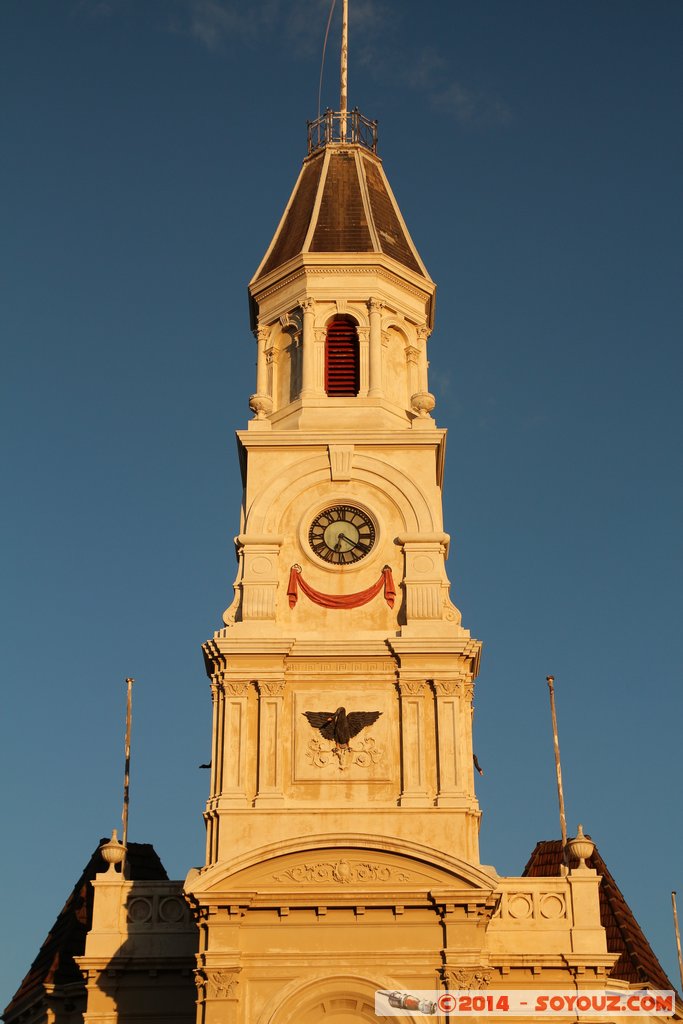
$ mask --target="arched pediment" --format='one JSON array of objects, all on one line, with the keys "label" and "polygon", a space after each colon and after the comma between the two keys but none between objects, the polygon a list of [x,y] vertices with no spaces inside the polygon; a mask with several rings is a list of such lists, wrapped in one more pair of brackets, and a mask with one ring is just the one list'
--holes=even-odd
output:
[{"label": "arched pediment", "polygon": [[[375,488],[395,504],[405,530],[440,530],[440,523],[436,523],[432,510],[425,496],[413,480],[389,460],[359,454],[354,461],[354,479]],[[284,487],[282,479],[276,479],[261,490],[248,510],[248,531],[254,533],[278,533],[281,520],[286,509],[294,502],[298,502],[306,491],[329,481],[329,462],[326,455],[317,455],[305,459],[289,468],[289,481]]]},{"label": "arched pediment", "polygon": [[336,833],[309,837],[263,846],[233,861],[224,861],[204,872],[187,877],[186,890],[187,894],[217,894],[225,890],[237,899],[239,892],[259,899],[267,894],[275,898],[279,893],[296,891],[302,898],[322,891],[342,898],[359,890],[369,894],[397,896],[399,891],[415,894],[449,890],[469,893],[471,897],[493,893],[499,877],[485,868],[433,851],[429,847],[388,837]]}]

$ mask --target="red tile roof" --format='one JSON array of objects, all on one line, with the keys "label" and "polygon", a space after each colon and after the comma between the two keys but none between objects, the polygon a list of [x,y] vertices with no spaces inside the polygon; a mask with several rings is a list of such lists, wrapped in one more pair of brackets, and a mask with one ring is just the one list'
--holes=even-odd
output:
[{"label": "red tile roof", "polygon": [[[596,870],[602,877],[599,894],[601,921],[606,931],[607,948],[609,952],[621,954],[609,976],[633,984],[643,984],[658,989],[674,989],[673,985],[665,973],[627,903],[596,847],[586,865]],[[560,839],[538,842],[523,872],[528,877],[559,876],[562,859],[562,845]],[[576,866],[579,861],[570,861],[570,867]]]},{"label": "red tile roof", "polygon": [[[92,924],[93,892],[91,882],[96,874],[106,869],[98,847],[108,839],[102,839],[79,878],[20,986],[4,1012],[3,1019],[7,1021],[14,1020],[30,1006],[42,998],[45,985],[55,986],[82,985],[85,993],[85,984],[73,957],[84,954],[86,936]],[[151,844],[128,843],[128,863],[131,880],[167,880],[166,871]]]}]

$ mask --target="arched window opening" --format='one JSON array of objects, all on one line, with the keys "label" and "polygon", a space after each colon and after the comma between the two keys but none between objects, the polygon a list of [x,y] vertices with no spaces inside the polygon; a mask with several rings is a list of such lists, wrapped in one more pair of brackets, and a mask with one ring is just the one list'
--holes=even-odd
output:
[{"label": "arched window opening", "polygon": [[359,362],[359,343],[357,325],[350,317],[341,315],[335,317],[328,323],[325,344],[325,389],[328,396],[354,396],[358,394],[360,383]]}]

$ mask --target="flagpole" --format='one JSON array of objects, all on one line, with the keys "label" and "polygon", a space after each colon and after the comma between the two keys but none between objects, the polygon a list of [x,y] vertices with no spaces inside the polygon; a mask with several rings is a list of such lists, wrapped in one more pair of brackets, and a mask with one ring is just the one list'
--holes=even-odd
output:
[{"label": "flagpole", "polygon": [[554,676],[546,676],[550,699],[554,750],[557,784],[561,831],[563,864],[567,869],[567,831],[564,800],[562,781],[559,743],[557,722],[554,693]]},{"label": "flagpole", "polygon": [[674,924],[677,948],[679,968],[681,983],[681,992],[683,992],[683,959],[681,951],[681,943],[676,904],[676,891],[672,891],[671,895],[672,900]]},{"label": "flagpole", "polygon": [[[124,848],[124,857],[127,850],[129,804],[130,778],[130,754],[132,711],[132,686],[134,679],[128,676],[125,681],[127,688],[126,723],[125,744],[125,756],[123,800],[122,823],[123,828],[122,841]],[[123,874],[125,860],[121,869]]]},{"label": "flagpole", "polygon": [[348,0],[343,0],[342,13],[341,69],[340,76],[340,140],[345,143],[347,134],[347,84],[348,62]]}]

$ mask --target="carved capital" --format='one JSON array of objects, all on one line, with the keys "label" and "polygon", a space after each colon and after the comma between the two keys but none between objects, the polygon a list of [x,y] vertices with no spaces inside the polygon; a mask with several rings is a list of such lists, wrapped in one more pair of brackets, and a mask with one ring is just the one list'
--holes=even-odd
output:
[{"label": "carved capital", "polygon": [[493,971],[483,967],[465,967],[461,968],[448,965],[441,969],[445,987],[451,991],[476,990],[487,988],[493,975]]},{"label": "carved capital", "polygon": [[412,364],[417,365],[418,361],[419,361],[420,351],[417,347],[411,345],[407,345],[405,351],[406,357],[408,362]]},{"label": "carved capital", "polygon": [[431,331],[426,324],[417,327],[417,336],[418,340],[422,345],[426,342],[431,333]]},{"label": "carved capital", "polygon": [[385,307],[385,303],[373,297],[368,300],[367,306],[370,314],[376,313],[381,314]]},{"label": "carved capital", "polygon": [[309,314],[314,315],[316,308],[316,302],[314,298],[308,297],[302,301],[301,305],[304,315]]},{"label": "carved capital", "polygon": [[270,335],[270,327],[265,325],[259,325],[254,331],[255,338],[260,347],[264,347]]},{"label": "carved capital", "polygon": [[237,990],[239,983],[239,968],[219,969],[214,969],[204,968],[203,972],[206,978],[206,998],[213,999],[238,1000]]},{"label": "carved capital", "polygon": [[224,681],[223,686],[224,692],[227,696],[246,697],[248,693],[250,685],[250,682],[235,681]]},{"label": "carved capital", "polygon": [[454,696],[460,697],[462,694],[463,682],[460,680],[440,680],[436,679],[432,681],[437,697]]},{"label": "carved capital", "polygon": [[409,696],[423,696],[426,691],[427,685],[426,681],[422,680],[412,680],[400,679],[398,683],[399,689],[402,697]]},{"label": "carved capital", "polygon": [[301,331],[302,327],[301,318],[301,313],[297,310],[280,315],[279,321],[283,329],[288,332],[295,333]]},{"label": "carved capital", "polygon": [[276,696],[280,697],[284,695],[286,685],[284,680],[270,680],[266,681],[262,680],[258,680],[257,685],[260,696],[270,696],[268,697]]}]

